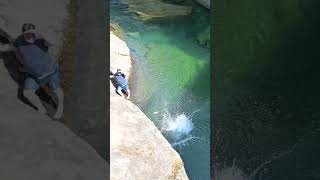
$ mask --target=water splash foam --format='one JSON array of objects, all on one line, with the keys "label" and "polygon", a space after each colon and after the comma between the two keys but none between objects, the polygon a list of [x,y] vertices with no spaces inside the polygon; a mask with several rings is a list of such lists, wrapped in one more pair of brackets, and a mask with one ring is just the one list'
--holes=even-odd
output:
[{"label": "water splash foam", "polygon": [[184,135],[188,134],[192,131],[193,127],[192,119],[190,119],[184,114],[180,114],[173,118],[170,117],[165,119],[163,122],[162,130],[167,132],[171,132],[175,134],[181,136],[179,135]]},{"label": "water splash foam", "polygon": [[162,133],[164,133],[167,137],[167,138],[173,147],[179,146],[183,146],[187,145],[189,141],[195,140],[200,138],[191,135],[192,130],[194,129],[194,125],[192,121],[193,115],[201,110],[199,109],[197,110],[192,113],[188,116],[184,113],[177,113],[176,115],[172,116],[166,108],[164,111],[160,113],[158,112],[154,112],[154,114],[157,114],[162,116],[160,123],[161,128],[160,128]]}]

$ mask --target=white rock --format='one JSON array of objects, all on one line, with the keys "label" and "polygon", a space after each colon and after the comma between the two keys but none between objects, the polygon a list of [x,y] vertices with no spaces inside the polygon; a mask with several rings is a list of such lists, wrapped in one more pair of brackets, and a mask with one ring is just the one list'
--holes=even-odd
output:
[{"label": "white rock", "polygon": [[24,23],[33,23],[41,34],[50,42],[54,44],[50,51],[56,57],[62,45],[63,27],[64,20],[67,14],[66,6],[69,0],[29,0],[25,1],[21,0],[2,0],[0,8],[0,28],[9,34],[12,38],[16,38],[17,36],[21,34],[21,28]]},{"label": "white rock", "polygon": [[[121,180],[125,179],[136,180],[144,180],[148,179],[153,180],[166,180],[170,179],[179,180],[186,180],[188,179],[181,159],[179,155],[171,146],[154,124],[138,107],[131,102],[124,99],[115,93],[115,89],[110,82],[110,128],[111,143],[110,156],[110,178],[113,180]],[[130,71],[131,65],[129,50],[125,42],[124,42],[112,33],[110,33],[110,47],[111,67],[112,69],[121,68],[128,76]]]}]

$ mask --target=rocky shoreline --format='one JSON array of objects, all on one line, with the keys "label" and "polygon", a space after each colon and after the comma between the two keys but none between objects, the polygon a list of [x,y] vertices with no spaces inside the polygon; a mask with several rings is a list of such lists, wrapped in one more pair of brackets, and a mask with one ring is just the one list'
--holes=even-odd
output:
[{"label": "rocky shoreline", "polygon": [[[111,138],[110,159],[110,176],[112,180],[120,180],[128,178],[134,180],[152,179],[165,180],[171,179],[188,180],[183,163],[179,155],[171,146],[154,124],[138,107],[131,102],[122,98],[115,92],[115,88],[110,81],[110,134]],[[114,72],[117,68],[121,68],[125,74],[130,75],[130,70],[132,65],[129,48],[127,47],[126,43],[119,38],[112,32],[110,32],[110,71]]]}]

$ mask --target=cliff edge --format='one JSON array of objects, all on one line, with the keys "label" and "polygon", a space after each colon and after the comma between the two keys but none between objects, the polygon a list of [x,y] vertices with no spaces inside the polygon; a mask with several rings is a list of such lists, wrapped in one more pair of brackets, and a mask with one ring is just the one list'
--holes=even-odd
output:
[{"label": "cliff edge", "polygon": [[[138,107],[131,102],[122,98],[116,93],[115,88],[110,81],[110,134],[111,138],[110,161],[110,176],[112,180],[121,180],[125,179],[138,180],[143,180],[147,179],[154,180],[188,180],[183,163],[179,155],[172,147],[153,123]],[[110,35],[110,71],[115,72],[117,68],[121,68],[126,75],[130,75],[131,61],[129,50],[125,42],[120,39],[111,32]]]}]

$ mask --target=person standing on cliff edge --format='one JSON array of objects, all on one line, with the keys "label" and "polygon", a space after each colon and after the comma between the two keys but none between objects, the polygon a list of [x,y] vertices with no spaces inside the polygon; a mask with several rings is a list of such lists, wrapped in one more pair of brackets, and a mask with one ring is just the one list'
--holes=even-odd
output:
[{"label": "person standing on cliff edge", "polygon": [[113,76],[116,82],[117,86],[117,93],[121,95],[121,97],[125,97],[124,96],[122,92],[123,89],[127,94],[127,98],[125,99],[129,99],[130,97],[130,92],[128,84],[128,80],[126,78],[125,73],[124,75],[121,71],[121,69],[117,69],[117,71]]},{"label": "person standing on cliff edge", "polygon": [[37,33],[35,25],[29,23],[25,23],[22,27],[22,34],[14,41],[14,45],[16,49],[15,53],[18,60],[21,63],[23,71],[27,73],[27,76],[24,82],[24,86],[23,95],[37,108],[39,112],[43,114],[48,114],[40,99],[35,93],[40,87],[47,86],[51,91],[55,93],[58,99],[58,104],[56,112],[53,117],[55,119],[61,119],[63,112],[63,108],[64,94],[62,89],[60,85],[60,81],[58,65],[57,61],[49,55],[48,50],[51,44]]}]

